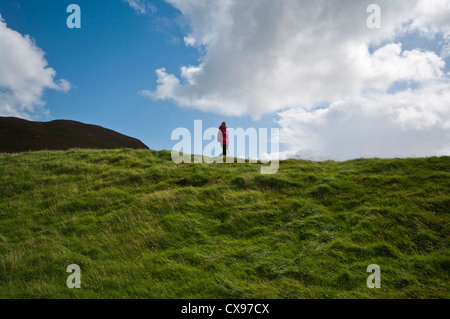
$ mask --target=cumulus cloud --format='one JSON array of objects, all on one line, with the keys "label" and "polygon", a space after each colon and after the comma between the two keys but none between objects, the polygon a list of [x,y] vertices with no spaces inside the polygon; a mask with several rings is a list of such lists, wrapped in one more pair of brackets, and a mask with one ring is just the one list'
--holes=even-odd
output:
[{"label": "cumulus cloud", "polygon": [[279,123],[281,127],[280,140],[288,146],[288,150],[283,153],[282,157],[293,157],[298,156],[302,158],[324,159],[328,158],[342,160],[360,157],[414,157],[436,155],[450,155],[450,83],[435,83],[416,91],[408,90],[389,95],[381,93],[373,93],[363,96],[356,96],[334,101],[329,107],[311,111],[307,111],[301,108],[292,108],[279,113]]},{"label": "cumulus cloud", "polygon": [[0,115],[5,116],[16,116],[26,118],[32,118],[36,116],[38,112],[48,112],[42,107],[46,104],[41,98],[45,89],[52,89],[66,92],[70,90],[71,84],[65,79],[55,80],[56,72],[53,68],[49,67],[45,58],[45,54],[34,42],[28,35],[23,35],[7,27],[7,23],[0,17],[0,43],[3,48],[0,55]]},{"label": "cumulus cloud", "polygon": [[144,14],[148,12],[152,12],[152,13],[156,11],[156,7],[155,7],[151,4],[145,0],[124,0],[125,2],[129,4],[131,8],[132,8],[139,14]]},{"label": "cumulus cloud", "polygon": [[190,20],[193,31],[184,38],[187,46],[207,47],[201,64],[196,66],[195,78],[187,79],[182,71],[179,76],[169,73],[163,68],[157,69],[158,85],[152,96],[158,99],[171,99],[181,106],[193,107],[201,110],[217,112],[227,115],[251,115],[256,117],[292,106],[310,106],[329,101],[346,94],[356,94],[364,90],[390,86],[409,77],[413,81],[424,81],[439,72],[443,61],[435,53],[418,51],[402,52],[400,45],[386,46],[371,54],[370,47],[382,44],[400,34],[419,30],[430,37],[446,28],[449,19],[448,1],[439,1],[423,14],[424,1],[400,1],[384,2],[382,9],[382,28],[374,30],[366,27],[367,14],[366,10],[371,1],[302,1],[294,0],[272,1],[236,1],[230,0],[216,1],[168,0]]},{"label": "cumulus cloud", "polygon": [[412,7],[412,13],[413,19],[410,20],[409,27],[410,30],[418,30],[424,35],[433,37],[437,34],[441,34],[448,40],[450,33],[450,21],[449,17],[450,7],[450,2],[447,0],[436,0],[434,1],[418,1],[416,5]]},{"label": "cumulus cloud", "polygon": [[[204,111],[237,116],[249,115],[256,119],[266,113],[277,114],[290,154],[303,153],[344,158],[363,156],[407,156],[448,153],[450,143],[448,123],[449,117],[449,74],[445,73],[445,58],[450,54],[450,0],[412,0],[380,1],[382,25],[380,29],[367,28],[367,8],[373,1],[288,0],[276,1],[269,0],[249,1],[224,0],[220,1],[166,0],[182,12],[191,24],[191,32],[185,36],[185,45],[198,48],[203,55],[199,64],[183,66],[178,73],[169,72],[163,67],[157,70],[157,89],[141,91],[143,95],[156,99],[172,100],[181,107],[189,107]],[[414,34],[438,41],[439,51],[433,51],[420,48],[405,50],[400,40]],[[339,141],[348,141],[343,146]]]}]

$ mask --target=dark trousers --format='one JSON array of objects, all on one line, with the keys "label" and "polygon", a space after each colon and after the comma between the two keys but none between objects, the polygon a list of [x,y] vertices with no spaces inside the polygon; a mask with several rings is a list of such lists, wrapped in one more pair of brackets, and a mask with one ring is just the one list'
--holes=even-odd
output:
[{"label": "dark trousers", "polygon": [[224,143],[222,146],[223,150],[223,154],[221,155],[226,156],[227,154],[227,145]]}]

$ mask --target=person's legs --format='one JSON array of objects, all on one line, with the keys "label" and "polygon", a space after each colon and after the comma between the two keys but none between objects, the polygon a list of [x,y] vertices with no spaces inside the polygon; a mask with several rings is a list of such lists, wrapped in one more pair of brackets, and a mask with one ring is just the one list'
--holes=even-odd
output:
[{"label": "person's legs", "polygon": [[223,150],[223,154],[221,155],[226,156],[227,154],[227,145],[224,143],[222,146]]}]

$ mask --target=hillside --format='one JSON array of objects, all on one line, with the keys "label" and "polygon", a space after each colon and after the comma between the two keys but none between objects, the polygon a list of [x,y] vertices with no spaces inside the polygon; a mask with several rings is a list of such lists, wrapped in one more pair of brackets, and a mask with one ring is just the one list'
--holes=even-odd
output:
[{"label": "hillside", "polygon": [[[330,298],[449,298],[450,260],[449,242],[450,180],[450,158],[402,159],[367,159],[344,162],[316,162],[293,160],[281,162],[279,173],[269,176],[259,175],[259,164],[172,164],[169,152],[124,149],[120,150],[71,150],[63,152],[45,151],[16,154],[0,154],[0,298]],[[77,263],[81,268],[82,289],[68,289],[66,267]],[[366,267],[377,263],[381,268],[381,289],[368,289]]]},{"label": "hillside", "polygon": [[98,149],[117,149],[121,148],[144,149],[148,149],[148,147],[138,140],[96,125],[90,125],[74,121],[62,120],[57,120],[49,122],[34,122],[12,117],[0,117],[0,152],[18,152],[42,150],[67,150],[73,148]]}]

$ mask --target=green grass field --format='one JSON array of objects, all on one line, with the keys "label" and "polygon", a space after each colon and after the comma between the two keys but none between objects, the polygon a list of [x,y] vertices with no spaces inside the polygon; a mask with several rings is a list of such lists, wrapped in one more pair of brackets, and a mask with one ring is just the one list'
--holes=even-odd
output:
[{"label": "green grass field", "polygon": [[[282,162],[276,175],[259,175],[260,166],[255,164],[173,164],[169,152],[123,150],[95,150],[45,151],[16,154],[0,154],[0,298],[449,298],[450,258],[449,244],[450,180],[450,158],[404,159],[368,159],[343,162],[316,162],[292,160]],[[66,267],[77,263],[81,268],[81,289],[68,289]],[[366,267],[377,263],[381,268],[381,289],[368,289]]]}]

